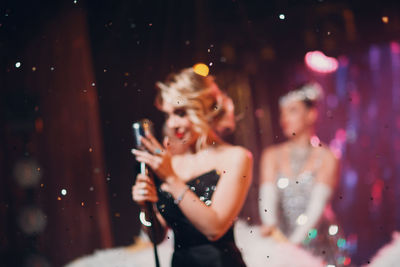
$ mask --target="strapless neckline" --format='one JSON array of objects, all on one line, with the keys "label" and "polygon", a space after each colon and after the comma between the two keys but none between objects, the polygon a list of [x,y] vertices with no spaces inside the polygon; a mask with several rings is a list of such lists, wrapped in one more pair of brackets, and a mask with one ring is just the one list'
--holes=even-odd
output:
[{"label": "strapless neckline", "polygon": [[218,175],[218,171],[215,169],[213,169],[209,171],[199,175],[195,177],[188,180],[189,181],[185,181],[184,180],[185,184],[190,185],[188,184],[194,183],[192,182],[198,179],[200,179],[214,173]]}]

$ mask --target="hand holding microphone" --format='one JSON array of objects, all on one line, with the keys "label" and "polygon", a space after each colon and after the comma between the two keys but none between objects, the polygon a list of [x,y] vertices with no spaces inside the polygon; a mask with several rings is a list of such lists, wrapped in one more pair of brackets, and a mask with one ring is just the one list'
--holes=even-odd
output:
[{"label": "hand holding microphone", "polygon": [[[151,168],[160,180],[164,181],[169,178],[175,178],[176,176],[172,166],[172,155],[168,148],[168,140],[167,136],[164,140],[164,146],[159,143],[150,131],[144,131],[144,137],[142,134],[137,141],[139,141],[142,149],[132,149],[132,153],[136,156],[136,160],[147,166]],[[141,173],[144,174],[143,168],[141,166]]]},{"label": "hand holding microphone", "polygon": [[140,205],[142,210],[139,215],[139,219],[144,226],[153,244],[156,267],[160,267],[156,244],[162,242],[166,233],[164,226],[162,226],[157,218],[157,212],[154,203],[158,202],[157,190],[151,172],[148,167],[154,168],[152,167],[153,161],[148,159],[153,155],[147,151],[157,152],[149,144],[149,137],[155,140],[152,134],[154,128],[150,120],[145,119],[134,123],[132,126],[134,135],[136,142],[136,147],[141,150],[132,149],[132,152],[140,163],[140,173],[137,175],[135,183],[132,188],[132,198]]},{"label": "hand holding microphone", "polygon": [[[140,160],[138,160],[140,163],[140,173],[136,176],[136,181],[132,188],[132,194],[133,200],[143,207],[149,206],[149,202],[154,203],[158,201],[158,199],[155,185],[150,172],[146,163]],[[139,149],[144,151],[147,148],[143,145],[142,138],[143,136],[148,134],[153,131],[153,126],[150,120],[145,119],[140,121],[136,122],[132,125],[133,129],[133,133],[135,138],[136,147]],[[139,151],[138,149],[134,151]]]},{"label": "hand holding microphone", "polygon": [[133,200],[139,204],[140,206],[144,206],[146,202],[156,203],[158,200],[156,189],[156,188],[153,181],[149,176],[139,173],[136,178],[135,186],[134,184],[132,187],[132,196]]}]

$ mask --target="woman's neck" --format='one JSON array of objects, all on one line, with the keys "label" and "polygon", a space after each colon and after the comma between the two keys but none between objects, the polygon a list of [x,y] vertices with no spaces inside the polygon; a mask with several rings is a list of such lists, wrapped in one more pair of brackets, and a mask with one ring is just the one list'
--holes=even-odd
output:
[{"label": "woman's neck", "polygon": [[205,142],[199,151],[197,145],[197,141],[192,144],[189,149],[188,153],[195,154],[199,152],[204,150],[208,150],[216,147],[222,144],[224,144],[224,141],[214,132],[210,130],[205,141]]},{"label": "woman's neck", "polygon": [[307,130],[309,131],[305,131],[301,134],[296,135],[289,139],[289,143],[294,146],[299,147],[307,147],[311,145],[310,140],[311,140],[312,132],[311,130]]}]

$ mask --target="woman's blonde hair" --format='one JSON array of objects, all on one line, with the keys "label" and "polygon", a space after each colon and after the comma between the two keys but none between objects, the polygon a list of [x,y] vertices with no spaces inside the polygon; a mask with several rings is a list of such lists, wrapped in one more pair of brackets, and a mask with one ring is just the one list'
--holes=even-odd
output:
[{"label": "woman's blonde hair", "polygon": [[212,76],[203,76],[198,74],[191,68],[186,68],[178,73],[169,75],[164,83],[160,82],[155,83],[158,91],[155,103],[157,107],[161,107],[163,102],[167,102],[176,108],[184,108],[188,116],[194,127],[194,131],[200,135],[197,141],[196,148],[199,149],[205,146],[210,129],[221,135],[233,130],[235,125],[234,120],[234,108],[232,100],[218,88]]}]

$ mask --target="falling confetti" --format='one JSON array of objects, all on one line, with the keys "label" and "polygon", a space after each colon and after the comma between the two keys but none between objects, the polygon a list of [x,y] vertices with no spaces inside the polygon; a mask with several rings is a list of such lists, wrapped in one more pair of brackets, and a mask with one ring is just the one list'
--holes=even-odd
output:
[{"label": "falling confetti", "polygon": [[16,68],[19,68],[21,66],[21,62],[16,62],[15,65]]}]

